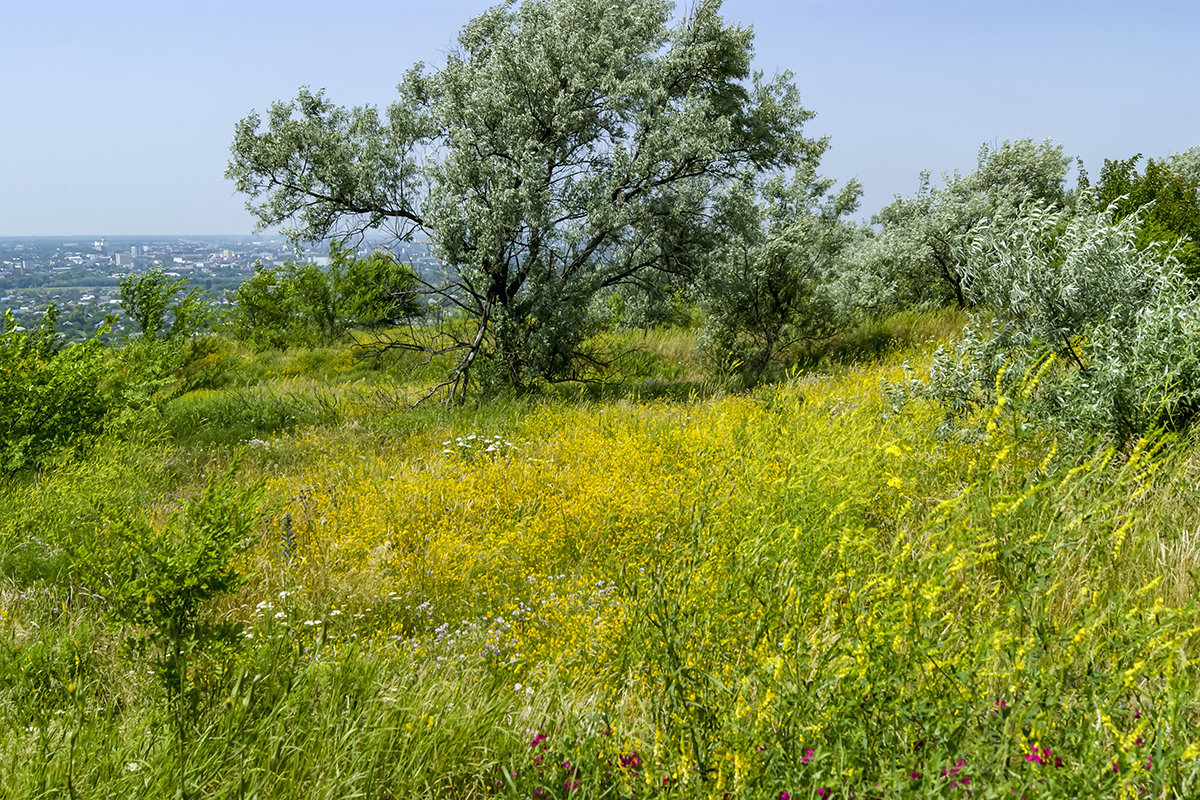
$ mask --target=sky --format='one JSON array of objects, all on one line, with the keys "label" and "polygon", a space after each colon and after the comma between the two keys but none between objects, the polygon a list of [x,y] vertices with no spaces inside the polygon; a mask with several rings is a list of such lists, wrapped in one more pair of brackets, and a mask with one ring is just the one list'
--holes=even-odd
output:
[{"label": "sky", "polygon": [[[321,0],[206,0],[202,2],[123,0],[13,0],[0,7],[0,101],[0,236],[248,234],[255,222],[224,173],[235,124],[248,113],[294,97],[299,86],[321,88],[339,105],[389,104],[401,75],[415,62],[443,63],[463,23],[494,3],[483,0]],[[755,28],[755,66],[768,74],[791,70],[805,106],[817,114],[804,133],[830,137],[821,172],[841,182],[856,176],[865,186],[860,218],[917,189],[922,169],[934,174],[973,170],[980,145],[1025,138],[1054,140],[1097,176],[1105,158],[1162,157],[1200,145],[1200,3],[1193,0],[780,0],[724,0],[724,19]]]}]

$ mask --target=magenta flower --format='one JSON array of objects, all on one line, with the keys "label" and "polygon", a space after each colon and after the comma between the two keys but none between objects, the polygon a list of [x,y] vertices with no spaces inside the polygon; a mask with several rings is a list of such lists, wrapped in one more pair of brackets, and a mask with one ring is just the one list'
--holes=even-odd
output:
[{"label": "magenta flower", "polygon": [[[1051,748],[1042,748],[1036,745],[1032,747],[1030,753],[1025,756],[1025,761],[1036,763],[1040,765],[1045,765],[1050,763],[1052,755]],[[1055,765],[1057,766],[1061,765],[1061,760]]]}]

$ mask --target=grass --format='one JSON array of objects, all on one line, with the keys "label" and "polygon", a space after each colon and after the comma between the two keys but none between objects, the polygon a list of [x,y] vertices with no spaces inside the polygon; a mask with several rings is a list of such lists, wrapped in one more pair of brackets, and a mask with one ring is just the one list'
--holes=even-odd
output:
[{"label": "grass", "polygon": [[73,579],[72,548],[111,536],[111,520],[140,514],[159,526],[242,448],[239,483],[266,482],[251,549],[240,564],[251,584],[207,607],[210,618],[237,624],[238,640],[193,661],[194,702],[185,794],[231,797],[1190,797],[1200,789],[1196,655],[1197,441],[1187,435],[1069,452],[1022,415],[1019,396],[983,414],[973,439],[938,440],[939,409],[914,403],[894,413],[880,388],[958,323],[948,315],[905,315],[849,333],[812,356],[819,369],[743,395],[724,393],[687,359],[690,333],[627,333],[626,387],[408,409],[368,391],[392,382],[386,371],[344,382],[357,367],[333,353],[307,356],[331,372],[295,375],[277,355],[258,374],[182,395],[164,411],[166,435],[106,441],[85,457],[0,487],[0,783],[10,797],[116,797],[172,795],[179,781],[163,694],[141,654],[123,645],[133,631],[106,616],[106,590]]}]

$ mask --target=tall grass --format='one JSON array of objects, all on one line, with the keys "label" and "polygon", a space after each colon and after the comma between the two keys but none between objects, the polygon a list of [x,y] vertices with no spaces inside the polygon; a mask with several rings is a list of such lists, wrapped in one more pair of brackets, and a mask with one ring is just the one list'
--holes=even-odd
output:
[{"label": "tall grass", "polygon": [[[380,406],[346,399],[337,415],[280,426],[245,456],[242,481],[267,481],[255,545],[240,564],[253,582],[208,610],[244,629],[237,646],[196,662],[195,736],[187,764],[187,794],[208,797],[1083,797],[1191,797],[1200,791],[1195,653],[1200,623],[1193,600],[1200,512],[1193,496],[1198,466],[1193,438],[1149,438],[1122,452],[1100,446],[1068,452],[1021,415],[1020,395],[984,412],[968,438],[939,440],[939,409],[917,403],[895,412],[881,390],[947,321],[933,317],[887,322],[890,343],[865,364],[824,360],[833,375],[807,375],[751,393],[513,399],[454,410],[431,406],[384,416]],[[60,569],[28,568],[9,555],[0,585],[0,784],[12,797],[117,797],[170,795],[180,766],[162,729],[166,706],[144,656],[120,645],[133,632],[98,617],[108,602]],[[160,443],[99,448],[92,461],[0,489],[0,535],[14,554],[38,518],[60,537],[105,534],[103,506],[160,523],[225,456]],[[219,401],[199,392],[179,399],[181,410]],[[687,337],[663,336],[653,347],[675,353]],[[218,448],[243,436],[230,421]]]}]

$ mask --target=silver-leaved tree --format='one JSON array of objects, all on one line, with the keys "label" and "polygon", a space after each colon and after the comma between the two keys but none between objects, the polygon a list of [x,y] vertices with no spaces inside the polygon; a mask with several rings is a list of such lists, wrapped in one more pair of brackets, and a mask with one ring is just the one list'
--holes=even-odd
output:
[{"label": "silver-leaved tree", "polygon": [[1047,140],[1039,143],[1027,139],[1004,143],[995,149],[983,144],[979,152],[977,170],[965,176],[956,172],[944,177],[943,186],[933,186],[929,173],[923,171],[918,191],[913,197],[898,197],[872,219],[880,228],[879,234],[861,245],[856,263],[841,279],[846,292],[855,297],[857,306],[883,312],[919,305],[955,305],[966,309],[973,301],[966,283],[970,259],[969,247],[976,231],[985,225],[994,230],[1019,217],[1022,205],[1033,200],[1057,209],[1069,205],[1070,198],[1063,185],[1071,161],[1059,146]]},{"label": "silver-leaved tree", "polygon": [[751,71],[752,30],[723,22],[719,0],[700,0],[674,25],[672,4],[663,0],[526,0],[495,7],[467,24],[441,69],[412,68],[398,86],[399,98],[382,113],[374,107],[338,108],[320,93],[302,89],[294,101],[274,104],[265,120],[255,113],[238,123],[227,173],[264,226],[280,225],[297,241],[313,241],[378,229],[399,239],[426,238],[445,267],[445,279],[425,287],[461,312],[448,349],[459,355],[443,389],[462,391],[474,367],[487,360],[494,376],[513,384],[572,377],[589,330],[589,306],[598,293],[660,272],[689,277],[728,232],[714,222],[714,199],[748,170],[764,175],[800,167],[819,157],[825,142],[804,138],[801,127],[809,117],[788,74],[769,79]]},{"label": "silver-leaved tree", "polygon": [[1020,397],[1030,404],[1026,414],[1074,435],[1103,435],[1120,442],[1157,428],[1180,428],[1191,422],[1200,410],[1200,318],[1192,290],[1174,251],[1161,242],[1139,244],[1139,214],[1114,221],[1115,205],[1093,210],[1091,193],[1084,193],[1079,214],[1031,201],[1009,222],[981,227],[972,239],[968,290],[976,309],[962,339],[935,352],[928,380],[912,381],[896,394],[933,398],[948,408],[948,425],[973,409],[997,405],[1002,397]]}]

